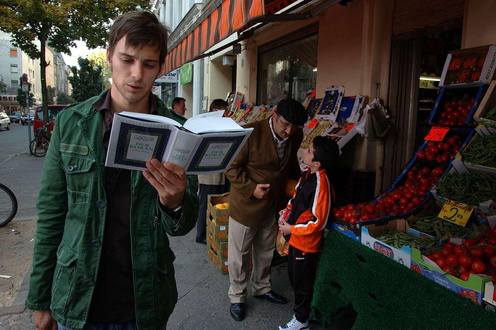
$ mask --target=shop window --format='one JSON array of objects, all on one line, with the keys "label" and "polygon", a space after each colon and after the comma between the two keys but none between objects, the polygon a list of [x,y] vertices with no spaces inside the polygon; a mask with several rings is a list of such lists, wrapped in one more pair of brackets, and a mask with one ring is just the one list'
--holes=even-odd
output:
[{"label": "shop window", "polygon": [[19,80],[11,80],[11,88],[18,89],[19,87]]},{"label": "shop window", "polygon": [[317,69],[317,55],[318,35],[314,33],[297,40],[293,40],[286,43],[270,49],[262,49],[259,54],[257,103],[261,104],[276,105],[282,98],[293,98],[301,102],[303,102],[307,93],[316,87]]},{"label": "shop window", "polygon": [[10,57],[16,57],[18,56],[18,52],[17,48],[10,48]]}]

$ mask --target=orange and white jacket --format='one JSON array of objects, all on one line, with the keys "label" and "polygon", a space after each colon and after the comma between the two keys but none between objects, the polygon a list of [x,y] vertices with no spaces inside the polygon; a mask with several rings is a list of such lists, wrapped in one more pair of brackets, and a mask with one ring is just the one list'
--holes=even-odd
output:
[{"label": "orange and white jacket", "polygon": [[329,216],[334,193],[329,179],[326,170],[322,169],[312,174],[309,171],[303,172],[295,188],[292,199],[288,202],[287,207],[290,211],[287,222],[291,225],[291,233],[289,241],[290,245],[304,252],[320,252],[323,244],[323,235]]}]

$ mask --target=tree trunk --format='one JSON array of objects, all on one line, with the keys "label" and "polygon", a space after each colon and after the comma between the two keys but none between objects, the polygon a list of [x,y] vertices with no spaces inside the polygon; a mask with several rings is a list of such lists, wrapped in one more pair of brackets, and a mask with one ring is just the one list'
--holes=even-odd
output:
[{"label": "tree trunk", "polygon": [[[42,106],[45,126],[49,124],[48,104],[47,95],[48,95],[46,77],[46,67],[49,65],[46,61],[46,52],[45,50],[47,38],[47,33],[44,31],[40,33],[40,44],[41,48],[40,53],[40,71],[41,79],[42,101]],[[47,133],[50,138],[50,132],[48,129]]]}]

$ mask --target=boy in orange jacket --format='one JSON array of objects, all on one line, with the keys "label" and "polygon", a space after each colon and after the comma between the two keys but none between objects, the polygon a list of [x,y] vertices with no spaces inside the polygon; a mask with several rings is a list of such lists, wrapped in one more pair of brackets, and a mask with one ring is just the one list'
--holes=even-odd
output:
[{"label": "boy in orange jacket", "polygon": [[315,279],[318,261],[323,243],[323,235],[331,210],[331,206],[334,194],[331,183],[327,175],[327,171],[336,161],[339,156],[339,147],[333,140],[318,135],[304,154],[303,163],[309,166],[308,170],[304,171],[295,188],[292,199],[288,203],[286,208],[280,211],[279,230],[289,240],[288,269],[289,278],[295,295],[294,316],[288,323],[279,327],[280,330],[298,330],[309,329],[309,320],[313,295],[313,287]]}]

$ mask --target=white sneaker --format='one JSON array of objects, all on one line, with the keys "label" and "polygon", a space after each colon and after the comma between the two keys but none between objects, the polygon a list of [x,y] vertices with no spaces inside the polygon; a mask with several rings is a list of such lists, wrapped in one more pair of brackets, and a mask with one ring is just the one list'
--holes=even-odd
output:
[{"label": "white sneaker", "polygon": [[284,325],[279,326],[278,330],[299,330],[310,329],[308,319],[307,321],[303,323],[298,321],[294,315],[292,319],[287,323]]}]

